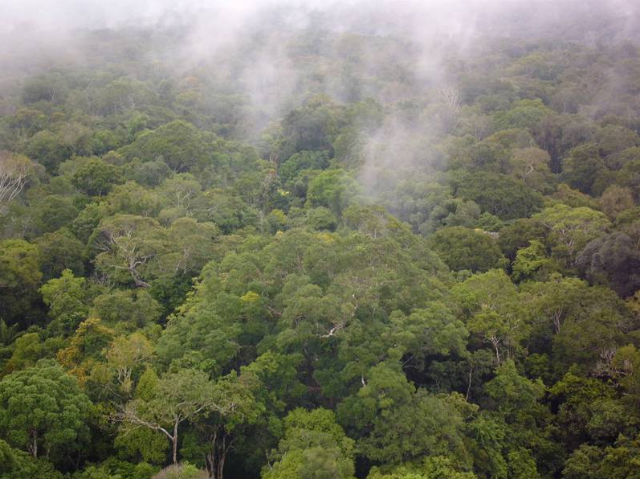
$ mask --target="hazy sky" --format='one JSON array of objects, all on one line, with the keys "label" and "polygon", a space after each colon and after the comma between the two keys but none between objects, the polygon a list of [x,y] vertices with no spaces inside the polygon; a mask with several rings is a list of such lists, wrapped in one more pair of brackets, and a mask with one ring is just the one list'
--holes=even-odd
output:
[{"label": "hazy sky", "polygon": [[221,21],[225,17],[247,17],[267,7],[279,6],[297,10],[314,10],[345,13],[350,20],[358,16],[369,21],[374,18],[380,26],[401,22],[456,25],[460,28],[470,28],[478,17],[504,16],[515,23],[548,21],[553,22],[561,21],[568,22],[577,15],[587,15],[590,10],[601,15],[602,7],[611,14],[629,18],[631,23],[635,24],[640,2],[636,0],[407,0],[332,1],[312,0],[90,0],[0,0],[0,28],[4,33],[27,28],[51,30],[114,27],[124,24],[133,24],[165,22],[176,17],[185,18],[204,11],[217,12]]}]

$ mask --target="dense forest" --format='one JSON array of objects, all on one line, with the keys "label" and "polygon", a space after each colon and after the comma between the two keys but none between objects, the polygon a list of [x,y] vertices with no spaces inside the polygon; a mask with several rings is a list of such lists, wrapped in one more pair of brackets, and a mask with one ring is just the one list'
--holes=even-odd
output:
[{"label": "dense forest", "polygon": [[74,28],[50,41],[25,27],[3,51],[0,79],[0,477],[61,479],[226,478],[348,479],[637,478],[640,461],[640,48],[627,10],[587,10],[549,20],[501,12],[479,18],[471,34],[416,14],[410,35],[406,23],[382,22],[394,9],[352,16],[350,23],[324,11],[280,8],[265,9],[242,24],[208,16],[196,26],[186,20],[103,28]]}]

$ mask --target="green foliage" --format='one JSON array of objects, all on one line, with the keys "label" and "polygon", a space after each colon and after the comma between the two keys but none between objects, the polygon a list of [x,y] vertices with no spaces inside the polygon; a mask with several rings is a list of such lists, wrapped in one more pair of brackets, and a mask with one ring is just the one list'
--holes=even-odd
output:
[{"label": "green foliage", "polygon": [[72,178],[73,185],[81,191],[92,196],[102,196],[108,193],[111,189],[113,185],[120,182],[120,171],[117,167],[97,158],[92,158],[82,166],[76,170]]},{"label": "green foliage", "polygon": [[286,184],[293,181],[302,170],[321,170],[326,169],[329,165],[329,159],[326,151],[301,151],[294,154],[283,162],[279,168],[278,173]]},{"label": "green foliage", "polygon": [[55,479],[62,479],[63,475],[53,467],[51,463],[41,458],[37,459],[22,451],[13,448],[5,441],[0,439],[0,477],[4,479],[28,479],[34,477],[45,477]]},{"label": "green foliage", "polygon": [[516,288],[505,273],[501,270],[491,270],[485,273],[472,276],[453,288],[453,294],[461,308],[468,330],[480,340],[493,348],[496,360],[498,364],[505,355],[509,357],[519,349],[520,341],[526,336],[529,326],[521,313]]},{"label": "green foliage", "polygon": [[87,304],[88,300],[86,280],[82,277],[75,278],[70,269],[65,269],[59,279],[52,279],[42,286],[40,290],[44,303],[49,307],[49,314],[56,325],[49,325],[60,334],[67,336],[75,331],[80,322],[86,319],[89,309]]},{"label": "green foliage", "polygon": [[591,283],[608,285],[621,296],[627,297],[640,288],[640,278],[637,272],[640,265],[640,253],[635,246],[634,242],[629,236],[622,232],[615,232],[590,241],[575,260],[579,269]]},{"label": "green foliage", "polygon": [[539,98],[534,100],[521,100],[514,105],[511,109],[505,112],[501,112],[495,115],[495,125],[497,129],[516,128],[527,128],[534,129],[542,120],[546,116],[551,112],[543,103]]},{"label": "green foliage", "polygon": [[125,431],[117,435],[114,441],[114,445],[118,450],[120,455],[126,459],[134,462],[143,461],[150,464],[163,464],[167,454],[169,445],[166,438],[148,429],[137,429],[129,431]]},{"label": "green foliage", "polygon": [[307,223],[313,230],[322,230],[335,231],[337,224],[336,216],[328,208],[322,207],[308,209],[307,216]]},{"label": "green foliage", "polygon": [[463,399],[455,396],[436,396],[415,388],[395,365],[383,363],[372,368],[363,379],[365,384],[357,393],[340,404],[338,412],[341,423],[347,425],[346,429],[358,438],[356,445],[359,452],[372,461],[384,464],[399,464],[425,456],[447,456],[459,464],[467,465],[468,457],[464,444],[462,432],[465,409],[473,407],[466,404]]},{"label": "green foliage", "polygon": [[546,208],[532,218],[545,226],[548,230],[547,239],[553,255],[566,263],[574,261],[577,254],[586,246],[588,242],[606,232],[611,224],[604,214],[586,207],[571,208],[563,204],[557,204],[551,207]]},{"label": "green foliage", "polygon": [[472,200],[479,205],[481,209],[505,220],[528,217],[541,208],[542,202],[541,195],[520,182],[509,177],[480,171],[472,174],[464,174],[455,185],[455,195],[465,199]]},{"label": "green foliage", "polygon": [[58,364],[52,361],[41,361],[34,367],[10,374],[0,381],[0,423],[4,432],[3,436],[12,444],[30,453],[34,458],[45,456],[57,463],[64,463],[65,455],[83,446],[89,439],[89,431],[87,422],[92,406],[86,395],[81,392],[75,379],[66,374]]},{"label": "green foliage", "polygon": [[357,184],[344,170],[338,169],[333,169],[324,171],[316,176],[310,181],[307,193],[307,201],[310,207],[314,207],[323,206],[330,209],[339,218],[343,210],[347,207],[357,194],[358,190]]},{"label": "green foliage", "polygon": [[496,242],[488,233],[461,227],[447,227],[439,230],[429,238],[431,248],[435,251],[452,270],[469,270],[473,272],[482,272],[504,265],[504,259]]},{"label": "green foliage", "polygon": [[333,478],[348,479],[353,478],[354,471],[353,456],[353,440],[346,437],[342,429],[335,421],[334,412],[319,408],[311,411],[296,409],[289,413],[284,420],[285,431],[284,438],[280,441],[278,450],[273,453],[273,457],[276,461],[263,469],[262,474],[263,479],[273,479],[282,477],[323,479]]},{"label": "green foliage", "polygon": [[57,195],[48,195],[45,202],[41,197],[34,201],[36,207],[35,212],[35,228],[41,233],[53,232],[71,224],[79,213],[78,209],[74,203],[73,198],[69,196]]},{"label": "green foliage", "polygon": [[171,170],[164,160],[159,158],[155,160],[142,162],[135,159],[124,165],[123,169],[125,177],[135,181],[141,185],[149,187],[154,187],[160,184],[171,175]]},{"label": "green foliage", "polygon": [[[379,468],[374,466],[367,476],[367,479],[437,479],[441,478],[462,479],[476,479],[477,476],[471,471],[460,471],[447,456],[432,456],[426,458],[420,462],[410,463],[391,468]],[[513,476],[516,477],[526,477],[524,476]]]},{"label": "green foliage", "polygon": [[26,147],[26,154],[31,158],[46,167],[48,172],[54,173],[60,164],[71,156],[71,148],[57,135],[47,130],[43,130],[31,137]]},{"label": "green foliage", "polygon": [[544,280],[553,269],[554,265],[553,261],[547,255],[543,244],[537,240],[531,240],[529,247],[519,249],[516,254],[512,267],[512,278],[517,282],[530,279]]},{"label": "green foliage", "polygon": [[163,160],[173,171],[183,172],[198,168],[202,168],[212,161],[211,153],[206,150],[211,147],[214,140],[212,136],[205,134],[189,123],[181,120],[177,120],[166,124],[152,131],[147,131],[137,136],[134,142],[119,150],[126,158],[131,159],[137,157],[145,161],[154,161]]},{"label": "green foliage", "polygon": [[44,280],[58,277],[67,269],[72,271],[75,275],[82,276],[85,270],[84,265],[84,246],[67,228],[63,228],[53,233],[46,233],[37,240],[37,244],[41,254],[41,269]]},{"label": "green foliage", "polygon": [[89,477],[101,479],[134,479],[138,478],[145,479],[150,479],[159,469],[144,462],[136,464],[125,462],[112,457],[99,464],[92,464],[85,467],[83,471],[79,471],[72,477],[82,479]]},{"label": "green foliage", "polygon": [[331,144],[337,129],[339,120],[337,113],[338,108],[326,97],[318,96],[313,98],[303,106],[288,113],[283,120],[282,124],[283,130],[283,144],[281,148],[285,159],[295,153],[304,151],[331,150]]},{"label": "green foliage", "polygon": [[161,474],[163,478],[170,479],[197,479],[206,477],[206,473],[198,468],[194,465],[187,462],[183,462],[176,465],[172,465],[164,469]]},{"label": "green foliage", "polygon": [[569,185],[585,193],[595,193],[594,188],[594,184],[598,176],[605,167],[596,146],[592,144],[578,146],[570,152],[569,157],[564,160],[563,165],[563,177]]},{"label": "green foliage", "polygon": [[144,289],[132,290],[134,291],[116,290],[102,294],[94,298],[93,307],[95,314],[106,322],[124,329],[132,329],[141,328],[148,324],[156,321],[160,318],[162,310],[160,304]]},{"label": "green foliage", "polygon": [[90,243],[93,249],[99,252],[94,260],[98,270],[118,283],[127,284],[132,283],[140,288],[150,286],[146,280],[153,276],[150,265],[154,259],[166,249],[166,236],[164,231],[156,221],[151,218],[131,215],[118,215],[102,220],[90,238]]},{"label": "green foliage", "polygon": [[11,323],[29,324],[31,313],[32,303],[37,300],[37,291],[42,275],[40,271],[40,252],[37,246],[21,239],[0,240],[0,317]]},{"label": "green foliage", "polygon": [[[35,332],[29,332],[23,334],[16,338],[12,345],[11,355],[5,365],[5,371],[9,372],[23,369],[27,367],[31,367],[35,365],[37,361],[51,354],[47,343],[42,340],[41,335]],[[59,342],[52,338],[50,342],[53,342],[54,347],[59,346]]]},{"label": "green foliage", "polygon": [[519,375],[513,360],[507,360],[496,369],[496,377],[486,384],[485,389],[489,397],[496,403],[495,407],[499,410],[506,421],[513,421],[517,415],[525,414],[532,409],[535,409],[537,401],[542,397],[545,391],[542,383],[539,379],[536,381],[532,381]]}]

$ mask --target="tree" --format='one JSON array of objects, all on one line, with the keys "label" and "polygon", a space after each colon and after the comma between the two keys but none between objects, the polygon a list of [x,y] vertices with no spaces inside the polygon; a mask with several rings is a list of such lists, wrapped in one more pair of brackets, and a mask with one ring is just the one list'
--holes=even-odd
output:
[{"label": "tree", "polygon": [[301,171],[306,170],[321,170],[326,169],[329,165],[329,156],[325,150],[319,151],[301,151],[294,154],[283,162],[278,169],[278,174],[286,185],[293,182]]},{"label": "tree", "polygon": [[397,363],[381,363],[371,368],[362,379],[362,386],[355,394],[349,397],[338,406],[338,416],[340,421],[351,436],[357,437],[357,450],[374,463],[396,465],[428,456],[448,456],[458,463],[468,466],[469,457],[463,441],[463,429],[464,419],[474,408],[459,395],[433,395],[422,389],[417,390],[406,378]]},{"label": "tree", "polygon": [[393,467],[380,467],[374,466],[367,475],[367,479],[439,479],[443,478],[454,479],[477,479],[475,472],[461,470],[452,459],[445,456],[430,456],[425,458],[421,461],[417,461]]},{"label": "tree", "polygon": [[547,229],[547,240],[554,256],[571,266],[577,254],[593,239],[605,233],[610,226],[610,222],[603,213],[584,207],[572,208],[563,204],[558,204],[544,209],[532,218],[544,225]]},{"label": "tree", "polygon": [[133,180],[137,183],[146,187],[155,187],[159,185],[172,174],[172,172],[168,165],[160,158],[155,160],[143,162],[140,160],[135,159],[123,165],[123,175],[129,180]]},{"label": "tree", "polygon": [[488,233],[458,226],[441,228],[429,238],[429,243],[432,248],[452,270],[460,270],[465,269],[475,272],[484,272],[490,269],[503,266],[505,261],[495,240]]},{"label": "tree", "polygon": [[276,479],[284,477],[295,479],[328,479],[332,478],[343,479],[352,479],[354,472],[353,454],[354,450],[354,441],[346,436],[343,430],[335,421],[335,416],[333,412],[327,409],[319,408],[309,411],[299,408],[290,412],[284,420],[285,433],[283,438],[280,442],[277,451],[272,452],[272,456],[276,461],[263,468],[262,479]]},{"label": "tree", "polygon": [[108,193],[114,185],[121,182],[121,174],[119,168],[104,161],[98,158],[91,158],[79,168],[75,172],[72,178],[73,185],[81,191],[92,196],[102,196]]},{"label": "tree", "polygon": [[78,215],[79,212],[71,196],[52,194],[45,197],[41,197],[34,200],[35,226],[39,232],[54,232],[64,227],[69,226]]},{"label": "tree", "polygon": [[30,175],[34,170],[33,165],[27,157],[20,155],[15,155],[6,151],[0,151],[0,214],[5,204],[11,201],[20,194],[27,183]]},{"label": "tree", "polygon": [[104,326],[99,318],[91,317],[79,324],[74,334],[70,339],[66,348],[62,348],[58,351],[57,356],[58,361],[72,374],[77,377],[81,384],[86,385],[93,368],[97,362],[103,362],[106,348],[112,340],[115,334],[113,330]]},{"label": "tree", "polygon": [[465,356],[469,333],[464,325],[444,303],[434,301],[425,307],[414,309],[408,317],[397,310],[390,315],[391,329],[385,336],[389,336],[388,340],[392,344],[390,354],[398,358],[402,357],[406,369],[410,365],[422,369],[426,368],[425,360],[429,356]]},{"label": "tree", "polygon": [[197,275],[205,264],[213,258],[215,251],[215,241],[220,233],[216,225],[209,222],[196,222],[193,218],[178,218],[172,223],[167,232],[167,240],[171,247],[158,258],[158,268],[161,273],[168,276],[181,275],[189,277]]},{"label": "tree", "polygon": [[239,377],[235,372],[219,379],[216,383],[221,408],[210,409],[204,418],[196,424],[195,428],[198,432],[199,437],[204,439],[203,444],[206,468],[211,478],[216,479],[223,479],[224,470],[228,456],[239,434],[247,434],[247,430],[241,427],[256,423],[264,411],[264,405],[257,401],[253,394],[263,387],[258,378],[250,373],[244,372]]},{"label": "tree", "polygon": [[498,243],[504,255],[510,260],[514,260],[519,249],[529,246],[531,240],[544,240],[547,231],[544,225],[532,219],[519,219],[501,229],[498,239]]},{"label": "tree", "polygon": [[307,199],[308,205],[314,207],[323,206],[329,208],[339,218],[342,212],[351,202],[358,192],[358,186],[351,176],[342,169],[332,169],[324,171],[312,179],[309,185],[307,193]]},{"label": "tree", "polygon": [[41,252],[41,269],[44,281],[61,276],[64,270],[71,270],[76,276],[82,276],[85,270],[84,263],[84,244],[79,241],[66,227],[52,233],[47,233],[35,240]]},{"label": "tree", "polygon": [[95,315],[103,320],[107,323],[117,327],[122,330],[132,330],[143,327],[158,321],[162,313],[162,307],[151,295],[147,289],[139,288],[134,290],[113,290],[96,296],[93,301],[93,311]]},{"label": "tree", "polygon": [[570,450],[590,440],[588,426],[594,415],[595,410],[599,401],[615,399],[615,390],[599,379],[578,375],[575,368],[566,372],[549,390],[551,402],[558,408],[554,419],[560,428],[561,439]]},{"label": "tree", "polygon": [[501,363],[505,355],[508,359],[520,346],[520,342],[526,335],[528,326],[519,308],[516,288],[503,270],[491,270],[485,273],[474,275],[453,288],[453,293],[466,320],[466,327],[472,335],[477,335],[482,341],[490,344],[494,351],[497,364]]},{"label": "tree", "polygon": [[115,420],[122,423],[126,427],[141,427],[160,432],[169,439],[172,449],[172,464],[178,464],[179,427],[185,422],[198,420],[208,412],[214,411],[226,416],[233,409],[234,405],[232,401],[227,401],[220,389],[216,389],[214,384],[204,372],[193,369],[185,369],[167,373],[159,379],[148,399],[137,398],[130,401],[111,417]]},{"label": "tree", "polygon": [[546,151],[539,148],[531,147],[515,149],[510,162],[511,174],[528,186],[539,192],[544,192],[550,188],[551,178],[551,173],[549,167],[551,161],[549,155]]},{"label": "tree", "polygon": [[5,479],[26,479],[34,477],[44,477],[52,479],[62,479],[63,475],[53,467],[51,463],[41,458],[35,459],[27,453],[11,447],[6,441],[0,439],[0,478]]},{"label": "tree", "polygon": [[60,278],[50,280],[40,288],[44,303],[49,307],[49,314],[56,324],[56,329],[64,335],[68,335],[75,331],[80,322],[86,319],[89,309],[87,304],[88,300],[86,280],[82,277],[76,278],[69,269],[65,269]]},{"label": "tree", "polygon": [[629,188],[612,185],[605,190],[599,200],[600,207],[607,216],[613,220],[623,211],[627,210],[634,207],[634,202],[632,192]]},{"label": "tree", "polygon": [[145,161],[152,161],[162,159],[173,171],[184,172],[204,167],[212,158],[211,149],[214,139],[213,135],[203,133],[193,125],[182,120],[175,120],[152,131],[146,131],[137,136],[134,142],[118,150],[125,156],[130,159],[138,157]]},{"label": "tree", "polygon": [[17,322],[24,324],[30,321],[30,310],[33,304],[37,299],[37,291],[42,275],[40,271],[40,252],[37,246],[21,239],[0,240],[0,316],[12,324]]},{"label": "tree", "polygon": [[569,185],[585,193],[589,194],[594,193],[594,184],[598,175],[605,167],[602,159],[599,154],[597,146],[593,144],[584,144],[573,149],[569,154],[568,158],[564,159],[562,176]]},{"label": "tree", "polygon": [[[163,204],[161,196],[154,190],[142,186],[132,181],[129,181],[121,185],[115,185],[107,197],[107,203],[101,203],[105,212],[114,212],[147,217],[157,217],[162,210]],[[88,206],[94,209],[95,202]],[[93,226],[97,226],[97,222]]]},{"label": "tree", "polygon": [[31,158],[46,167],[47,171],[51,173],[55,173],[59,165],[70,157],[72,153],[71,147],[58,135],[47,130],[42,130],[31,137],[28,142],[26,148],[26,154]]},{"label": "tree", "polygon": [[165,236],[164,231],[157,222],[151,218],[131,215],[117,215],[103,219],[93,234],[91,242],[95,250],[100,251],[95,260],[98,269],[117,281],[124,283],[131,281],[137,287],[150,288],[147,271],[150,262],[166,249]]},{"label": "tree", "polygon": [[497,129],[516,128],[527,128],[532,129],[538,126],[547,115],[552,112],[549,108],[544,105],[541,99],[523,99],[516,102],[512,108],[507,111],[498,113],[495,117],[494,121]]},{"label": "tree", "polygon": [[598,147],[601,155],[606,158],[606,157],[626,149],[637,147],[640,143],[640,138],[636,132],[624,126],[609,124],[598,130],[596,137]]},{"label": "tree", "polygon": [[610,289],[597,286],[590,287],[586,282],[576,278],[564,278],[556,274],[551,276],[547,282],[531,282],[522,284],[522,310],[531,328],[529,339],[529,352],[551,354],[553,366],[557,373],[563,374],[574,362],[581,371],[593,371],[597,363],[611,356],[627,332],[637,327],[623,301]]},{"label": "tree", "polygon": [[315,96],[300,108],[290,111],[282,121],[283,138],[280,155],[284,158],[288,158],[293,154],[301,151],[332,150],[331,144],[337,132],[339,108],[326,97],[322,96]]},{"label": "tree", "polygon": [[518,250],[512,266],[512,279],[517,282],[530,279],[544,279],[554,268],[554,262],[547,255],[543,244],[539,241],[535,240],[531,240],[529,246]]},{"label": "tree", "polygon": [[520,420],[527,414],[540,414],[536,411],[537,401],[541,399],[545,391],[545,387],[540,379],[533,381],[519,375],[513,360],[507,360],[496,369],[496,376],[490,381],[486,383],[485,390],[494,403],[494,408],[499,410],[503,419],[508,422],[514,422]]},{"label": "tree", "polygon": [[162,184],[159,189],[160,194],[165,198],[168,206],[184,212],[184,216],[190,216],[198,198],[201,194],[202,187],[195,177],[189,173],[174,174],[171,178],[167,178]]},{"label": "tree", "polygon": [[576,258],[576,264],[583,276],[593,284],[599,284],[608,285],[622,297],[628,297],[640,288],[640,253],[635,242],[626,234],[622,232],[615,232],[590,241]]},{"label": "tree", "polygon": [[[40,359],[44,358],[52,353],[43,340],[40,334],[33,332],[28,332],[18,336],[12,344],[12,348],[11,356],[6,362],[4,368],[4,372],[12,372],[34,366]],[[59,342],[53,337],[48,344]]]},{"label": "tree", "polygon": [[454,179],[454,192],[456,196],[473,201],[479,205],[483,211],[486,211],[504,220],[528,217],[542,206],[542,198],[540,194],[519,181],[507,176],[483,171],[462,174],[459,179]]},{"label": "tree", "polygon": [[152,346],[148,339],[141,334],[136,332],[128,336],[119,336],[111,343],[105,355],[107,362],[109,368],[115,371],[116,375],[116,379],[121,391],[125,394],[131,394],[133,386],[133,380],[132,375],[152,358]]},{"label": "tree", "polygon": [[0,380],[0,421],[4,436],[11,444],[27,450],[35,458],[43,454],[59,462],[65,454],[75,450],[80,450],[89,439],[89,429],[87,423],[93,405],[79,387],[76,380],[65,373],[58,364],[50,360],[42,360],[34,367],[13,373]]}]

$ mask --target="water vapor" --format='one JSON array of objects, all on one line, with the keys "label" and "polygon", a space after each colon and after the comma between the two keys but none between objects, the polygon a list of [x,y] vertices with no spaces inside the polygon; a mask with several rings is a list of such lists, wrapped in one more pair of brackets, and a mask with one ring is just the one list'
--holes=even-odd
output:
[{"label": "water vapor", "polygon": [[[171,43],[151,43],[142,60],[161,59],[178,79],[197,73],[201,78],[200,95],[211,95],[217,84],[234,85],[235,92],[244,99],[241,115],[245,130],[255,136],[272,121],[314,95],[325,94],[339,102],[346,103],[371,98],[384,107],[387,115],[380,129],[360,140],[363,162],[360,176],[370,192],[380,187],[380,171],[411,169],[417,164],[424,165],[437,157],[428,139],[445,134],[455,126],[461,105],[456,64],[474,56],[484,41],[506,39],[559,39],[596,45],[609,42],[637,42],[640,37],[640,5],[635,0],[457,0],[405,1],[237,0],[217,1],[193,0],[113,0],[109,2],[94,0],[0,0],[0,68],[0,89],[26,73],[54,68],[57,64],[90,64],[95,53],[88,46],[87,38],[92,32],[151,31],[171,32]],[[404,101],[426,106],[408,119],[401,106]],[[346,65],[337,71],[337,64]]]}]

